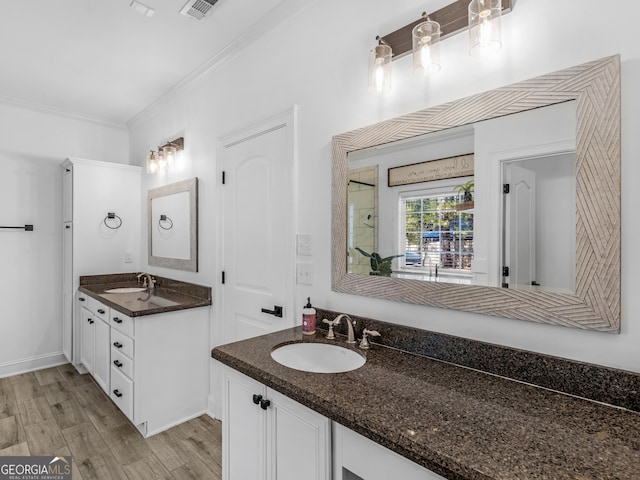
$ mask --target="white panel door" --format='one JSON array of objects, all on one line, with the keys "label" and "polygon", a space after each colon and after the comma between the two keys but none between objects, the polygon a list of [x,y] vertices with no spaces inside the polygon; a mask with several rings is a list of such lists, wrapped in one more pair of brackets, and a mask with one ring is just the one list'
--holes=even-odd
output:
[{"label": "white panel door", "polygon": [[536,279],[536,270],[535,213],[535,187],[536,177],[535,172],[524,168],[514,163],[504,163],[505,180],[510,186],[510,193],[505,195],[505,261],[504,265],[509,267],[509,288],[516,288],[525,286],[530,287]]},{"label": "white panel door", "polygon": [[110,361],[110,353],[111,349],[110,340],[110,327],[108,323],[96,317],[94,325],[95,330],[94,335],[94,368],[93,375],[96,381],[102,388],[105,392],[109,393]]},{"label": "white panel door", "polygon": [[264,480],[266,476],[266,411],[259,406],[260,401],[266,398],[266,387],[250,378],[225,368],[223,376],[223,414],[222,418],[223,438],[223,480]]},{"label": "white panel door", "polygon": [[[225,181],[223,188],[224,233],[223,246],[223,266],[225,281],[223,288],[223,342],[230,342],[264,334],[293,326],[293,283],[295,279],[294,181],[293,123],[284,117],[265,123],[222,143],[222,152]],[[274,312],[280,306],[282,316],[264,311]]]},{"label": "white panel door", "polygon": [[81,356],[80,361],[85,367],[89,373],[93,374],[94,370],[95,340],[95,319],[93,314],[88,310],[84,308],[81,308]]},{"label": "white panel door", "polygon": [[331,424],[329,419],[283,395],[273,390],[268,388],[267,395],[270,401],[268,421],[267,462],[268,480],[326,480],[331,478]]}]

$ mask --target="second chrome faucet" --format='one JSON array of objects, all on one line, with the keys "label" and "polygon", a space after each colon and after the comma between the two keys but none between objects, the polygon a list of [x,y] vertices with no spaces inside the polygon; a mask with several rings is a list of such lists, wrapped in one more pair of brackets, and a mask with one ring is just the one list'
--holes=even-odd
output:
[{"label": "second chrome faucet", "polygon": [[[354,328],[355,320],[354,322],[348,314],[339,314],[334,320],[330,321],[326,319],[323,319],[323,323],[325,323],[330,327],[326,337],[328,339],[335,339],[333,327],[339,325],[342,318],[346,319],[348,333],[346,343],[351,344],[355,344],[356,342]],[[364,329],[362,338],[360,342],[359,347],[363,349],[370,349],[370,344],[367,338],[367,335],[376,336],[381,336],[377,331],[373,330]]]}]

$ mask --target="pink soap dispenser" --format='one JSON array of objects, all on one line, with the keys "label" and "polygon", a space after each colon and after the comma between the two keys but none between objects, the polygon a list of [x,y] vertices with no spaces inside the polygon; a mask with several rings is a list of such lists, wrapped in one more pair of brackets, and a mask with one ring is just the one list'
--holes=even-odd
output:
[{"label": "pink soap dispenser", "polygon": [[316,310],[312,306],[310,302],[310,297],[308,297],[308,301],[302,311],[302,330],[303,334],[307,335],[311,335],[315,334],[316,328]]}]

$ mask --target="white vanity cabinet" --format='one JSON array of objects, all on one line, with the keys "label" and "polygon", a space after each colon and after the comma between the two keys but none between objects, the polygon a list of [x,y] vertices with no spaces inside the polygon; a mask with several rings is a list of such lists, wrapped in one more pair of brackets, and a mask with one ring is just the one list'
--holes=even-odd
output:
[{"label": "white vanity cabinet", "polygon": [[81,319],[82,342],[80,355],[82,364],[107,393],[115,404],[136,427],[147,437],[202,414],[206,412],[209,389],[208,366],[209,308],[195,308],[151,315],[131,317],[103,304],[91,296],[78,292],[77,297]]},{"label": "white vanity cabinet", "polygon": [[156,314],[130,317],[112,308],[110,318],[111,385],[109,396],[146,438],[154,434],[202,414],[206,412],[209,389],[208,364],[209,344],[208,308],[196,308]]},{"label": "white vanity cabinet", "polygon": [[110,329],[108,321],[110,309],[86,295],[78,293],[77,297],[79,305],[81,325],[81,351],[80,362],[93,377],[105,392],[108,392],[110,379],[109,370],[110,355],[109,350]]},{"label": "white vanity cabinet", "polygon": [[333,423],[333,480],[387,480],[394,478],[405,480],[446,480],[445,478],[407,459],[361,435],[341,425]]},{"label": "white vanity cabinet", "polygon": [[228,367],[222,367],[223,385],[222,423],[223,427],[223,480],[331,480],[331,422],[327,418],[283,395]]}]

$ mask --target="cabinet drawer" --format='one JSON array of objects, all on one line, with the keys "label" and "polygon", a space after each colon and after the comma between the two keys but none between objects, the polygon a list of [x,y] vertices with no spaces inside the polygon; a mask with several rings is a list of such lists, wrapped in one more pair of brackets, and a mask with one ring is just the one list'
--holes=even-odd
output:
[{"label": "cabinet drawer", "polygon": [[112,347],[111,352],[111,363],[113,368],[116,368],[122,372],[127,376],[132,379],[134,378],[133,371],[133,360],[125,355],[114,347]]},{"label": "cabinet drawer", "polygon": [[112,365],[111,368],[111,388],[110,397],[122,412],[133,422],[133,406],[134,382],[123,374],[119,369]]},{"label": "cabinet drawer", "polygon": [[134,335],[134,320],[130,317],[119,312],[114,309],[111,313],[111,324],[114,328],[131,337],[135,336]]},{"label": "cabinet drawer", "polygon": [[132,359],[134,358],[134,340],[129,337],[116,329],[111,329],[111,345],[114,350],[122,353]]},{"label": "cabinet drawer", "polygon": [[106,306],[97,300],[87,295],[81,295],[86,298],[86,302],[85,308],[87,308],[96,316],[104,320],[104,321],[109,322],[110,308]]}]

